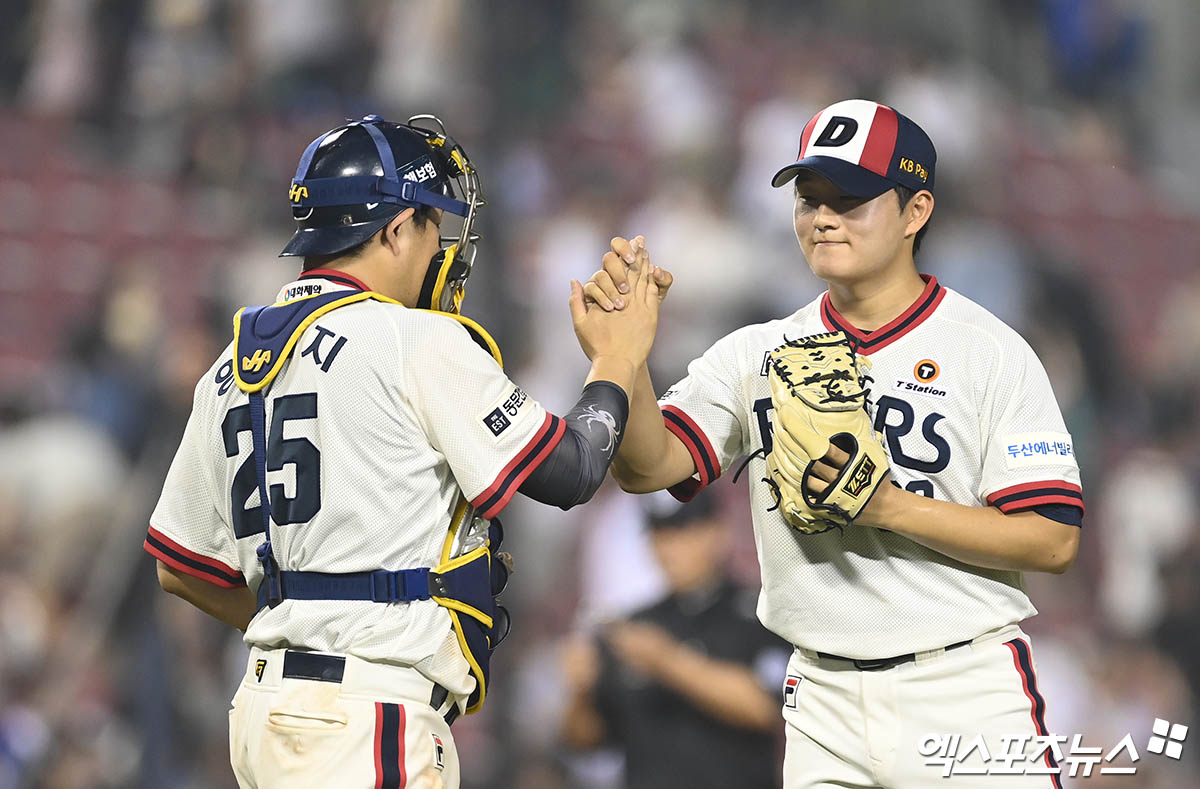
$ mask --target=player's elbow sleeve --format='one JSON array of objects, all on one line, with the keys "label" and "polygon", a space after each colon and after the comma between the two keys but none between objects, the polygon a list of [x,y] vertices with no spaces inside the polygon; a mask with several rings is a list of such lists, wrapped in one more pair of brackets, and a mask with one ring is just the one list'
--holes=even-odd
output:
[{"label": "player's elbow sleeve", "polygon": [[564,418],[567,428],[563,438],[522,484],[519,490],[534,500],[567,509],[590,500],[602,483],[620,443],[628,417],[628,398],[623,390],[607,381],[595,381],[585,387],[577,404]]},{"label": "player's elbow sleeve", "polygon": [[608,459],[604,457],[582,436],[576,428],[569,425],[561,441],[520,486],[519,491],[539,502],[567,509],[590,500],[603,481],[608,468]]}]

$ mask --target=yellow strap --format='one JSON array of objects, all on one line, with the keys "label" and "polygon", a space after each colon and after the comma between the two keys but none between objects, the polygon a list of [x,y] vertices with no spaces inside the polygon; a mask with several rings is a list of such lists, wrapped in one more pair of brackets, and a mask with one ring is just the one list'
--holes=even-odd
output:
[{"label": "yellow strap", "polygon": [[489,553],[489,545],[485,544],[467,553],[445,562],[434,568],[434,572],[440,573],[444,573],[465,565],[477,559],[482,555]]},{"label": "yellow strap", "polygon": [[448,532],[443,544],[441,559],[442,564],[449,562],[453,548],[454,541],[469,509],[468,503],[464,496],[460,492],[458,503],[453,514]]},{"label": "yellow strap", "polygon": [[467,714],[473,714],[481,708],[486,697],[486,685],[483,670],[473,656],[467,644],[462,628],[462,624],[456,611],[448,609],[461,650],[468,662],[479,687],[480,695],[479,701],[466,709]]},{"label": "yellow strap", "polygon": [[439,604],[448,609],[452,609],[472,617],[477,620],[489,630],[494,626],[494,619],[474,607],[460,601],[449,598],[435,596],[431,598]]},{"label": "yellow strap", "polygon": [[430,302],[431,308],[436,311],[441,302],[442,291],[444,290],[449,271],[457,254],[458,244],[451,244],[444,252],[442,263],[435,281]]},{"label": "yellow strap", "polygon": [[[486,556],[490,569],[490,547],[486,542],[485,544],[467,553],[445,562],[432,569],[434,573],[442,574],[463,566]],[[436,596],[432,598],[443,606],[454,609],[473,617],[485,625],[489,630],[493,625],[493,618],[476,608],[460,601]]]}]

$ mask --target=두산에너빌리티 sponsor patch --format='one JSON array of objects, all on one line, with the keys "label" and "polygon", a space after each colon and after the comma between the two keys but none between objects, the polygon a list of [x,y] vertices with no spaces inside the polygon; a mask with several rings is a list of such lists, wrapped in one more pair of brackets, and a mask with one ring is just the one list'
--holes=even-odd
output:
[{"label": "\ub450\uc0b0\uc5d0\ub108\ube4c\ub9ac\ud2f0 sponsor patch", "polygon": [[1031,466],[1048,465],[1074,466],[1076,461],[1072,438],[1068,433],[1044,431],[1014,434],[1000,437],[999,442],[1008,468],[1013,469]]}]

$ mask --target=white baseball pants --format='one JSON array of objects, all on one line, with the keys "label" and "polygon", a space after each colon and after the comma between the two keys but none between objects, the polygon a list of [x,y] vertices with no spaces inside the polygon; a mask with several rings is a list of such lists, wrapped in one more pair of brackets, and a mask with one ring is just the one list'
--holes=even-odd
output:
[{"label": "white baseball pants", "polygon": [[[798,648],[789,663],[783,713],[786,726],[784,789],[924,789],[943,786],[965,786],[981,789],[1061,789],[1053,748],[1048,747],[1044,701],[1038,688],[1027,636],[1015,625],[982,636],[967,646],[918,654],[916,660],[882,670],[860,670],[849,662],[822,657]],[[982,748],[971,746],[982,737]]]},{"label": "white baseball pants", "polygon": [[413,668],[372,663],[346,655],[341,681],[284,677],[285,651],[253,648],[245,677],[234,697],[230,714],[231,763],[241,789],[263,789],[311,787],[357,789],[458,789],[459,763],[449,724],[429,705],[434,684]]}]

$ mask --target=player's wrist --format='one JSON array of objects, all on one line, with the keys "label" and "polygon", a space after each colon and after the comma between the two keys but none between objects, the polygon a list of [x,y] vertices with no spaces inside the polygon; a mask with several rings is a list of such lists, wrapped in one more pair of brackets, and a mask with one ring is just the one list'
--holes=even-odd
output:
[{"label": "player's wrist", "polygon": [[916,495],[905,491],[897,486],[889,479],[881,483],[857,520],[858,524],[895,531],[899,531],[900,520],[897,516],[903,509],[903,502],[906,497]]},{"label": "player's wrist", "polygon": [[625,389],[627,393],[631,392],[634,376],[637,370],[636,362],[621,354],[611,353],[598,353],[592,360],[591,373],[588,378],[588,383],[597,380],[609,380]]}]

